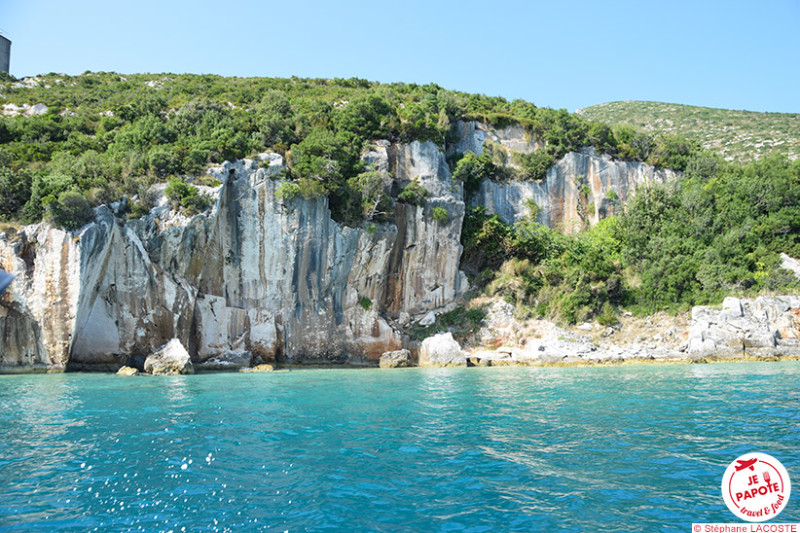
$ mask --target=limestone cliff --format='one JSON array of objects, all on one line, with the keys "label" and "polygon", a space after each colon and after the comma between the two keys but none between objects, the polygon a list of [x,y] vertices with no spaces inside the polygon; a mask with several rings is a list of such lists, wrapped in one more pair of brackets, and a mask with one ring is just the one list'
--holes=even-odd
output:
[{"label": "limestone cliff", "polygon": [[[485,205],[488,213],[497,213],[503,221],[509,224],[519,221],[530,214],[530,202],[534,201],[539,210],[538,223],[570,232],[590,226],[620,210],[638,187],[657,182],[662,183],[676,178],[679,174],[667,169],[657,169],[644,163],[613,160],[609,155],[597,155],[592,147],[579,152],[570,152],[549,169],[543,181],[519,181],[497,182],[487,179],[482,182],[480,189],[471,200],[471,205]],[[499,145],[506,152],[530,153],[541,147],[541,143],[528,139],[520,126],[510,126],[501,130],[492,130],[478,123],[471,122],[458,124],[459,140],[452,148],[453,152],[473,151],[480,156],[487,141]],[[508,165],[514,166],[509,158]]]},{"label": "limestone cliff", "polygon": [[[363,156],[366,163],[389,175],[384,188],[394,196],[414,179],[430,192],[423,206],[396,202],[393,223],[347,227],[332,220],[327,198],[281,200],[279,190],[284,163],[278,154],[262,154],[259,159],[226,163],[210,171],[223,185],[205,191],[216,200],[212,209],[191,219],[171,210],[162,194],[161,203],[142,219],[128,220],[105,205],[95,209],[95,221],[76,232],[65,232],[42,224],[26,227],[15,235],[0,234],[0,265],[19,276],[0,303],[0,369],[117,368],[125,364],[136,364],[175,337],[186,347],[195,364],[249,353],[250,365],[275,361],[292,363],[376,361],[382,353],[403,348],[404,339],[396,324],[454,304],[467,288],[466,276],[458,269],[462,250],[460,240],[465,210],[463,184],[453,180],[443,149],[431,142],[392,143],[378,140]],[[508,222],[518,221],[528,213],[527,199],[533,199],[541,210],[540,222],[569,229],[610,215],[640,184],[671,179],[676,175],[637,163],[617,162],[588,150],[567,155],[549,170],[543,183],[496,183],[486,180],[472,202],[482,204]],[[446,152],[481,151],[489,141],[509,152],[528,153],[540,147],[518,125],[495,130],[474,122],[456,123],[456,141],[448,146]],[[433,219],[434,208],[446,209],[446,221]],[[609,190],[617,192],[617,201],[610,200]]]},{"label": "limestone cliff", "polygon": [[[96,208],[95,222],[72,234],[43,225],[29,226],[12,238],[4,234],[0,240],[0,259],[18,278],[3,301],[0,319],[0,365],[4,368],[114,368],[151,353],[174,337],[182,341],[196,363],[233,351],[249,350],[253,361],[316,362],[377,360],[383,352],[402,348],[402,337],[388,322],[401,313],[420,314],[454,301],[467,287],[465,276],[459,270],[460,234],[465,210],[460,185],[453,183],[442,152],[432,143],[415,142],[401,145],[380,144],[368,155],[377,166],[384,165],[396,178],[391,186],[399,188],[415,178],[430,191],[424,206],[396,204],[395,223],[358,228],[343,227],[331,218],[326,198],[281,200],[276,193],[283,164],[278,155],[230,163],[211,170],[222,182],[212,211],[189,219],[172,212],[164,201],[147,216],[127,222],[106,207]],[[434,221],[430,211],[436,206],[448,209],[447,223]]]}]

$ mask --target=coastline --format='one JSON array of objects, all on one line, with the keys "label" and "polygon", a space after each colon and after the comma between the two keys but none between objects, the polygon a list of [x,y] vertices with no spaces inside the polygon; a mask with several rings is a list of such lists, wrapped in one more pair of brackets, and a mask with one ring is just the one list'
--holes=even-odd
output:
[{"label": "coastline", "polygon": [[[738,364],[795,362],[800,361],[800,353],[781,355],[755,355],[733,356],[729,354],[711,354],[700,357],[677,357],[667,358],[649,357],[624,359],[612,358],[586,360],[552,361],[533,360],[525,361],[490,361],[486,364],[473,364],[468,361],[464,364],[438,364],[412,365],[400,367],[382,368],[376,362],[356,363],[350,362],[321,364],[274,364],[272,370],[264,371],[252,371],[251,367],[225,369],[196,367],[194,373],[202,375],[219,374],[280,373],[311,370],[387,370],[461,368],[499,368],[522,367],[551,368],[584,367],[621,367],[630,366],[719,364],[734,363]],[[0,367],[0,375],[53,374],[71,373],[80,374],[116,374],[119,369],[103,368],[84,368],[80,369]],[[136,376],[153,376],[146,373],[140,373]]]},{"label": "coastline", "polygon": [[[266,359],[248,351],[228,351],[214,357],[204,357],[195,350],[186,350],[177,338],[149,356],[142,355],[121,360],[112,355],[93,362],[68,359],[64,365],[35,363],[0,366],[0,374],[34,374],[67,372],[147,374],[258,372],[311,369],[358,369],[412,367],[489,367],[526,366],[549,367],[588,366],[621,366],[643,364],[696,364],[738,362],[771,362],[800,360],[800,296],[762,296],[754,299],[726,298],[720,307],[697,306],[689,313],[670,315],[663,313],[642,317],[623,312],[615,324],[584,323],[568,326],[560,326],[548,320],[519,318],[513,306],[500,299],[482,300],[486,315],[478,330],[456,340],[451,331],[431,324],[424,340],[414,340],[408,334],[414,323],[406,327],[401,349],[384,353],[378,357],[357,357],[350,354],[321,354],[299,358],[273,357]],[[147,370],[147,360],[166,357],[166,368],[161,371]],[[175,353],[164,355],[170,346],[178,349]]]}]

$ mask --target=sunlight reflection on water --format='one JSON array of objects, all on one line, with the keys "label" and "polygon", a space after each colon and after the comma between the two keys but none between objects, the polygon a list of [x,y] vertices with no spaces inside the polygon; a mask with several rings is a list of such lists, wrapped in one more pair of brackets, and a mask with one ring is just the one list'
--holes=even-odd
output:
[{"label": "sunlight reflection on water", "polygon": [[[719,480],[727,463],[746,451],[761,450],[780,458],[791,473],[800,471],[800,397],[797,392],[800,363],[733,365],[689,365],[600,368],[521,368],[303,371],[257,375],[227,374],[126,379],[104,375],[0,376],[0,476],[4,489],[0,504],[0,531],[105,530],[186,531],[265,530],[320,530],[520,531],[553,528],[563,531],[684,531],[692,521],[731,521],[719,495]],[[800,506],[790,503],[780,521],[798,521]]]}]

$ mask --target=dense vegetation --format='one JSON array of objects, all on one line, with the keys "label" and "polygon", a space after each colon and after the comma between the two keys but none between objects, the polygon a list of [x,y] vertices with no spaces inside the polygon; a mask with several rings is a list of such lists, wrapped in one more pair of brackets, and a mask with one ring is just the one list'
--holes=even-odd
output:
[{"label": "dense vegetation", "polygon": [[626,101],[602,104],[579,110],[578,114],[587,119],[615,125],[623,123],[654,134],[682,135],[700,143],[702,147],[719,155],[728,160],[747,161],[764,158],[770,155],[782,155],[794,159],[800,157],[800,114],[780,113],[767,113],[709,108],[653,102]]},{"label": "dense vegetation", "polygon": [[[522,313],[573,322],[594,317],[611,324],[622,307],[644,313],[718,301],[726,294],[784,290],[795,285],[794,279],[778,269],[780,251],[800,256],[800,162],[774,158],[743,166],[701,152],[698,142],[644,132],[626,124],[609,126],[558,110],[539,108],[529,102],[448,91],[434,85],[380,84],[358,79],[250,79],[187,75],[122,75],[111,73],[88,73],[73,77],[52,74],[22,83],[7,77],[1,80],[2,104],[45,104],[48,110],[41,115],[0,117],[0,220],[31,223],[45,217],[64,228],[76,229],[91,219],[91,207],[128,196],[132,217],[147,212],[148,188],[155,182],[169,182],[166,194],[174,208],[193,214],[209,206],[194,184],[210,184],[203,174],[207,165],[272,150],[285,155],[290,170],[278,191],[282,197],[328,195],[334,218],[353,226],[391,221],[394,202],[423,205],[429,192],[414,179],[392,192],[390,176],[364,166],[360,156],[371,140],[382,138],[396,141],[431,140],[445,147],[451,140],[455,120],[474,119],[499,127],[517,123],[542,147],[531,154],[507,155],[499,145],[488,145],[483,155],[457,154],[449,160],[454,177],[463,182],[468,195],[475,192],[483,178],[541,180],[550,166],[566,152],[588,146],[616,158],[637,160],[685,171],[685,180],[642,190],[620,214],[572,237],[536,224],[536,214],[512,227],[478,207],[467,214],[462,234],[464,265],[478,288],[514,302]],[[441,207],[431,211],[437,223],[448,224],[450,214]],[[479,324],[481,314],[471,309],[469,324]],[[365,310],[373,303],[362,299]]]},{"label": "dense vegetation", "polygon": [[467,215],[462,236],[465,266],[479,286],[516,304],[520,311],[533,316],[558,318],[570,323],[595,317],[602,323],[612,323],[621,306],[641,314],[663,310],[679,311],[697,304],[717,303],[727,295],[793,290],[798,288],[797,279],[790,273],[779,269],[781,252],[800,257],[800,161],[790,163],[781,157],[740,166],[705,155],[694,156],[687,164],[685,179],[640,190],[621,215],[607,218],[589,230],[570,237],[536,223],[535,216],[513,226],[505,225],[496,215],[488,216],[482,206],[474,209]]},{"label": "dense vegetation", "polygon": [[[173,191],[182,196],[175,204],[197,211],[198,206],[191,193],[175,184],[175,179],[191,182],[190,176],[201,176],[207,164],[240,158],[271,149],[287,156],[292,182],[282,193],[307,197],[328,194],[335,219],[353,225],[390,215],[381,193],[379,177],[363,166],[360,156],[366,142],[378,138],[403,141],[431,140],[445,146],[455,120],[475,119],[500,126],[517,122],[544,147],[534,154],[516,156],[510,167],[506,165],[507,154],[498,149],[491,155],[497,171],[521,179],[541,179],[549,166],[568,151],[591,145],[603,153],[681,169],[693,147],[679,139],[655,137],[622,127],[613,129],[560,110],[538,108],[529,102],[448,91],[436,85],[380,84],[358,79],[308,79],[228,78],[206,75],[121,75],[113,73],[87,73],[76,77],[51,74],[19,82],[7,76],[0,81],[3,105],[46,105],[46,113],[32,116],[5,116],[0,118],[0,180],[10,194],[0,205],[0,219],[34,222],[45,216],[67,228],[77,228],[89,215],[61,217],[59,213],[128,197],[146,198],[144,192],[155,181],[171,181]],[[425,192],[410,188],[405,198],[416,203]],[[131,204],[135,214],[143,212],[146,206]]]}]

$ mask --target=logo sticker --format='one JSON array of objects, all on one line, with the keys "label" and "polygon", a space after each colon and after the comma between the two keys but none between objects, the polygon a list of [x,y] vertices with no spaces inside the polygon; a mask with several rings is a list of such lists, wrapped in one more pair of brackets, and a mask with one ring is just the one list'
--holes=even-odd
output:
[{"label": "logo sticker", "polygon": [[771,456],[763,453],[749,453],[741,456],[729,465],[724,474],[721,487],[723,498],[730,511],[740,519],[750,522],[761,522],[774,519],[786,506],[790,496],[791,486],[788,472],[778,460]]}]

